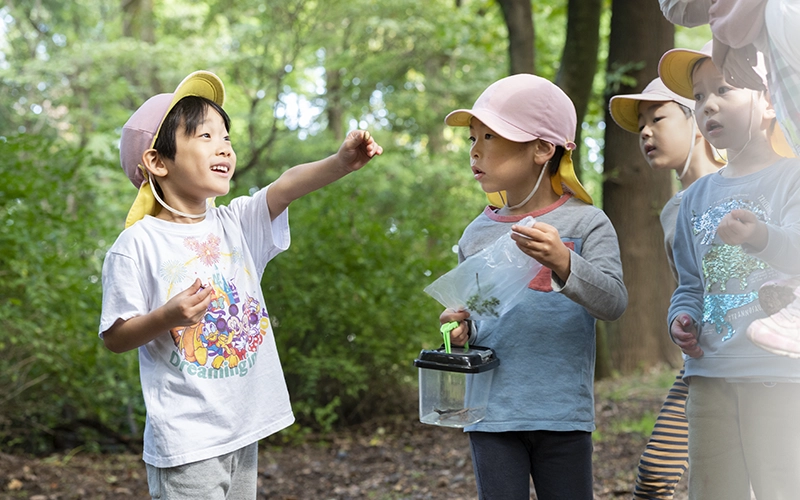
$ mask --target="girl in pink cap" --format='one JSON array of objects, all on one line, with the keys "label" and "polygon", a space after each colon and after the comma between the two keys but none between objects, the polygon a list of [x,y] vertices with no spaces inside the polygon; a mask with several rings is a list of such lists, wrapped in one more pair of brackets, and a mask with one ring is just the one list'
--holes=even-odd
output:
[{"label": "girl in pink cap", "polygon": [[[471,109],[456,110],[445,118],[447,125],[469,127],[471,172],[486,193],[502,192],[502,206],[489,206],[468,225],[458,243],[459,262],[469,258],[512,229],[518,248],[544,266],[529,284],[520,303],[497,319],[469,321],[469,311],[444,310],[439,321],[460,323],[450,334],[454,345],[478,344],[492,348],[502,362],[495,371],[485,419],[466,428],[470,441],[479,499],[528,500],[532,478],[539,500],[592,500],[592,432],[594,428],[595,319],[616,320],[628,305],[616,234],[606,215],[591,204],[591,199],[575,177],[571,160],[576,123],[575,108],[566,94],[548,80],[529,74],[519,74],[496,81],[483,92]],[[516,224],[529,215],[537,220],[531,228]]]},{"label": "girl in pink cap", "polygon": [[[640,94],[618,95],[611,98],[609,105],[611,115],[615,122],[626,131],[638,134],[641,153],[652,169],[674,171],[682,189],[666,202],[660,213],[660,220],[664,233],[665,249],[673,276],[677,278],[673,255],[673,245],[678,211],[684,190],[700,177],[717,171],[722,164],[716,160],[713,148],[703,137],[694,118],[694,101],[676,94],[667,88],[659,77],[648,84]],[[688,424],[685,412],[687,389],[681,370],[669,392],[656,420],[653,431],[639,462],[633,498],[668,500],[673,498],[676,487],[688,466]]]}]

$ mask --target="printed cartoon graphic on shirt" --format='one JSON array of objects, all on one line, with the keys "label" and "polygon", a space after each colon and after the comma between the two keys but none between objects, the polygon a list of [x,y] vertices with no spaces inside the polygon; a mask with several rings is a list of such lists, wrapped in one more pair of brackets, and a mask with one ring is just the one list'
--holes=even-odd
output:
[{"label": "printed cartoon graphic on shirt", "polygon": [[[236,286],[236,277],[225,277],[225,270],[240,268],[234,265],[242,260],[241,250],[234,249],[228,253],[222,253],[219,236],[211,234],[204,241],[188,237],[183,243],[192,253],[192,257],[182,263],[170,261],[161,266],[160,278],[168,284],[168,296],[175,291],[184,289],[187,281],[192,281],[197,276],[209,276],[205,279],[201,278],[205,286],[212,289],[212,298],[204,318],[193,326],[173,328],[170,332],[177,350],[171,354],[170,363],[179,370],[199,378],[223,378],[236,375],[245,376],[249,368],[254,365],[257,352],[269,328],[269,316],[259,299],[246,293],[243,298]],[[245,268],[244,273],[251,276]]]},{"label": "printed cartoon graphic on shirt", "polygon": [[[711,245],[702,258],[702,267],[705,292],[727,292],[725,293],[707,293],[704,298],[703,323],[713,324],[716,334],[726,333],[722,340],[727,341],[737,333],[729,318],[729,312],[751,304],[758,305],[758,291],[745,292],[748,284],[748,279],[754,272],[769,269],[768,265],[759,259],[746,253],[740,245],[731,245],[714,243],[718,226],[725,215],[736,209],[743,209],[754,213],[758,219],[765,223],[769,221],[768,211],[756,202],[740,198],[728,198],[711,207],[699,216],[693,212],[691,222],[694,236],[702,235],[701,244]],[[729,290],[730,280],[738,280],[738,289]],[[753,307],[751,312],[757,312],[761,307]]]}]

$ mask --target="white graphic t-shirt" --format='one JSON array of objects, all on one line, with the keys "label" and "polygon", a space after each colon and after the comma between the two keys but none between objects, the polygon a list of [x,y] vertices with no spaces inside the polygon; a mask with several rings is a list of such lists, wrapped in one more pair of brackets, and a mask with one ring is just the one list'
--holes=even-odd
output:
[{"label": "white graphic t-shirt", "polygon": [[219,456],[234,451],[287,427],[294,421],[288,394],[260,284],[266,264],[275,256],[289,247],[290,240],[287,210],[271,221],[266,200],[267,186],[251,197],[236,198],[226,207],[210,208],[204,221],[192,224],[176,224],[148,216],[124,231],[108,252],[103,267],[103,300],[100,336],[119,319],[125,320],[151,312],[188,287],[198,278],[207,287],[213,287],[213,298],[205,316],[198,324],[166,331],[139,349],[140,377],[147,413],[144,437],[144,462],[157,467],[171,467]]}]

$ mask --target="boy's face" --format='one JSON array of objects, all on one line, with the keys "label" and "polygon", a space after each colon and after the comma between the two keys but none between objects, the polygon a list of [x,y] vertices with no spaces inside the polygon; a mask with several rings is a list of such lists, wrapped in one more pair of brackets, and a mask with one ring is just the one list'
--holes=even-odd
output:
[{"label": "boy's face", "polygon": [[682,169],[688,156],[691,145],[695,138],[692,132],[692,124],[691,119],[678,104],[672,101],[653,102],[649,101],[640,101],[639,106],[639,142],[640,150],[650,167],[657,170],[668,169]]},{"label": "boy's face", "polygon": [[710,59],[705,59],[693,70],[692,80],[697,124],[704,137],[716,148],[723,149],[741,150],[750,140],[765,129],[770,119],[766,114],[769,106],[763,94],[746,89],[739,89],[728,84]]},{"label": "boy's face", "polygon": [[530,191],[535,183],[539,170],[534,170],[535,141],[524,143],[510,141],[498,135],[477,118],[473,117],[470,124],[470,158],[472,170],[475,179],[480,183],[483,190],[488,193],[503,191],[507,191],[510,199],[515,199],[514,195],[517,191],[524,192],[520,199],[524,198]]},{"label": "boy's face", "polygon": [[227,194],[230,186],[229,182],[235,170],[236,156],[222,117],[214,110],[208,107],[204,120],[191,136],[187,136],[183,123],[176,132],[176,152],[174,160],[164,159],[168,172],[167,177],[171,190],[178,198],[193,202]]}]

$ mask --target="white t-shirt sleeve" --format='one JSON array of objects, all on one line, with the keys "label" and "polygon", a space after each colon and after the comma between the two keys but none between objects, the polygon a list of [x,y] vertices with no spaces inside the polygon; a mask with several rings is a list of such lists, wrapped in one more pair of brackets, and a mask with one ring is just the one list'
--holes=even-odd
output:
[{"label": "white t-shirt sleeve", "polygon": [[101,319],[99,329],[99,336],[103,338],[103,333],[113,326],[118,319],[126,321],[134,317],[146,314],[149,309],[143,288],[140,279],[141,275],[134,260],[129,257],[110,251],[106,256],[103,266],[102,275],[103,295]]},{"label": "white t-shirt sleeve", "polygon": [[270,260],[290,246],[290,236],[288,220],[288,208],[272,220],[270,216],[267,200],[269,185],[250,197],[234,198],[228,208],[233,218],[238,220],[248,245],[258,268],[263,269]]}]

